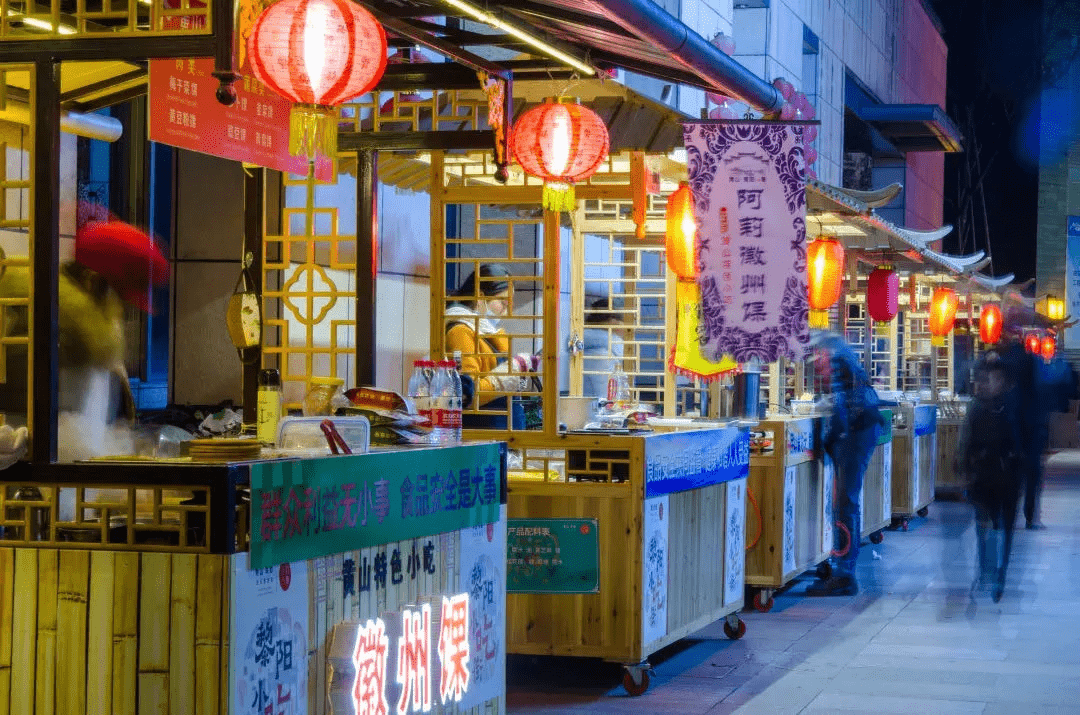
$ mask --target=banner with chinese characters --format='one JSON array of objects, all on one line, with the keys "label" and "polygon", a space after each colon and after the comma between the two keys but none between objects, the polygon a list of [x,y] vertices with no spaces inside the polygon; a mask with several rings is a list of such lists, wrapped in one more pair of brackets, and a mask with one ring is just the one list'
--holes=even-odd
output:
[{"label": "banner with chinese characters", "polygon": [[[1080,216],[1067,216],[1067,223],[1066,266],[1065,289],[1066,315],[1073,319],[1080,317]],[[1064,341],[1063,348],[1069,350],[1080,349],[1080,324],[1064,328]]]},{"label": "banner with chinese characters", "polygon": [[230,595],[232,606],[229,610],[230,632],[229,693],[230,713],[271,712],[277,715],[304,715],[308,714],[308,684],[309,587],[307,565],[303,561],[254,570],[247,569],[246,554],[235,554],[231,559]]},{"label": "banner with chinese characters", "polygon": [[660,639],[667,634],[669,577],[668,540],[670,517],[670,497],[665,495],[645,500],[644,506],[643,581],[643,643],[648,644]]},{"label": "banner with chinese characters", "polygon": [[251,464],[251,568],[263,568],[286,562],[302,560],[494,523],[498,520],[505,476],[505,444],[479,444],[448,448],[415,450]]},{"label": "banner with chinese characters", "polygon": [[458,705],[462,712],[505,694],[506,669],[506,529],[502,527],[506,517],[506,506],[502,505],[499,529],[491,524],[464,529],[459,533],[458,590],[469,595],[470,686]]},{"label": "banner with chinese characters", "polygon": [[599,593],[599,543],[597,519],[510,519],[507,523],[507,593]]},{"label": "banner with chinese characters", "polygon": [[646,498],[698,488],[746,477],[749,472],[749,432],[745,429],[731,427],[722,429],[696,430],[649,436],[645,441]]},{"label": "banner with chinese characters", "polygon": [[[234,84],[237,98],[231,106],[222,105],[214,96],[220,82],[213,76],[214,60],[210,58],[149,60],[149,140],[167,145],[299,175],[308,174],[308,159],[289,154],[289,120],[292,103],[248,76]],[[315,177],[321,181],[333,181],[333,162],[320,156],[315,166]]]},{"label": "banner with chinese characters", "polygon": [[684,138],[688,156],[689,181],[693,191],[698,222],[701,312],[698,338],[705,358],[718,363],[727,355],[741,363],[755,359],[766,364],[782,357],[800,361],[806,352],[809,340],[805,234],[805,167],[802,142],[803,125],[756,121],[694,122],[684,124]]}]

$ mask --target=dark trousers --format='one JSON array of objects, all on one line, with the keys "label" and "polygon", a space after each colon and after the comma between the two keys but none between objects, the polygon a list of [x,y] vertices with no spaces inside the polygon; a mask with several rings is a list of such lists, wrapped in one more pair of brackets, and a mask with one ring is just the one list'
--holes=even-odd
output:
[{"label": "dark trousers", "polygon": [[834,548],[839,551],[847,546],[847,552],[835,559],[838,573],[854,576],[861,536],[860,509],[860,497],[864,476],[877,441],[877,428],[872,426],[852,433],[832,445],[830,450],[836,474],[835,495],[835,520],[849,532],[845,535],[842,529],[834,529]]},{"label": "dark trousers", "polygon": [[1048,441],[1048,434],[1042,431],[1034,436],[1034,445],[1025,457],[1024,472],[1024,502],[1023,511],[1027,523],[1033,523],[1037,521],[1039,511],[1038,507],[1043,481],[1043,453]]},{"label": "dark trousers", "polygon": [[969,496],[975,508],[975,517],[978,557],[979,580],[985,585],[989,585],[997,577],[1003,584],[1010,556],[1019,497],[1018,490],[1009,489],[1000,494],[984,494],[974,493]]}]

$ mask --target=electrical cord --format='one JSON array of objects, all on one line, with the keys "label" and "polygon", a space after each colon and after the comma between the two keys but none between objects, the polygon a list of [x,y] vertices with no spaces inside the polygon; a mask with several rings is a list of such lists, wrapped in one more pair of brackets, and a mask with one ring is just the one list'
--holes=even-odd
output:
[{"label": "electrical cord", "polygon": [[746,546],[746,551],[752,550],[757,544],[762,534],[763,528],[763,521],[761,511],[757,501],[751,489],[747,486],[747,496],[754,508],[757,519],[757,532],[750,544]]}]

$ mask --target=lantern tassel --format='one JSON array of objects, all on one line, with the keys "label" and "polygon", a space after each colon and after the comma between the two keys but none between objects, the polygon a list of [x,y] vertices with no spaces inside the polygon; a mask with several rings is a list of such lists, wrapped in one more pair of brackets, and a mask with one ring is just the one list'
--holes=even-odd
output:
[{"label": "lantern tassel", "polygon": [[940,348],[945,346],[945,336],[941,335],[932,335],[931,342],[932,346]]},{"label": "lantern tassel", "polygon": [[808,323],[810,328],[821,329],[827,329],[829,326],[829,314],[828,310],[809,309]]},{"label": "lantern tassel", "polygon": [[317,153],[333,160],[337,154],[337,108],[319,105],[299,104],[293,106],[290,115],[290,153],[295,156],[303,156],[309,159],[314,159]]},{"label": "lantern tassel", "polygon": [[570,184],[559,182],[546,182],[543,189],[542,204],[545,209],[562,212],[572,212],[576,207],[576,199],[574,187]]}]

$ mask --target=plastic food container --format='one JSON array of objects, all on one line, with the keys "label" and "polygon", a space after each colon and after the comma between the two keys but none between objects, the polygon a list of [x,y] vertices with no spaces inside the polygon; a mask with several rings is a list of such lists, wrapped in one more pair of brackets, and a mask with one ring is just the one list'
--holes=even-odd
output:
[{"label": "plastic food container", "polygon": [[312,377],[309,381],[309,390],[303,400],[303,412],[305,416],[331,416],[336,406],[346,406],[350,404],[348,400],[344,395],[344,379],[337,377]]},{"label": "plastic food container", "polygon": [[[304,417],[284,417],[279,424],[276,445],[280,450],[302,456],[317,456],[330,455],[331,451],[320,425],[327,418],[323,416]],[[336,429],[350,449],[354,454],[365,453],[370,449],[370,425],[368,419],[362,416],[340,416],[332,419]]]}]

